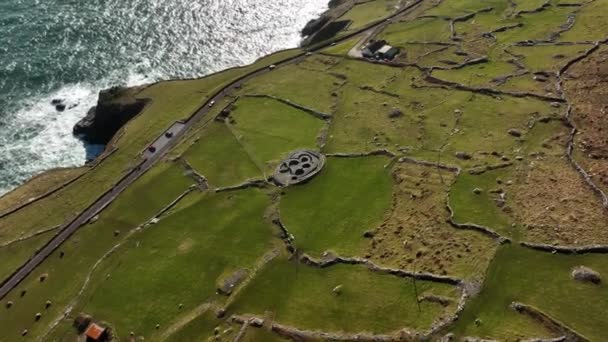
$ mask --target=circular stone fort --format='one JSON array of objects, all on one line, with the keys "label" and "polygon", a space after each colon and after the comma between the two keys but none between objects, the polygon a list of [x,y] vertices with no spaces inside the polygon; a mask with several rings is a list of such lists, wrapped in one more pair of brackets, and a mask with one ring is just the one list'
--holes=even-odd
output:
[{"label": "circular stone fort", "polygon": [[280,163],[275,172],[273,177],[276,183],[281,186],[287,186],[306,182],[319,173],[325,164],[325,156],[318,152],[307,150],[300,150],[292,153],[284,160]]}]

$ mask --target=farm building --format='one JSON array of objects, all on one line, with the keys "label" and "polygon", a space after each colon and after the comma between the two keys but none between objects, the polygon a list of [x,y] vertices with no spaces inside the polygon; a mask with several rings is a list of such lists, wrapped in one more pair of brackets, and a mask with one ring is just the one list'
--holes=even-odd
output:
[{"label": "farm building", "polygon": [[376,55],[379,56],[384,56],[392,47],[389,45],[385,45],[378,50]]},{"label": "farm building", "polygon": [[385,45],[386,45],[386,41],[384,40],[378,40],[380,41],[375,41],[371,42],[363,49],[362,54],[365,58],[373,58],[376,54],[377,51]]},{"label": "farm building", "polygon": [[88,327],[85,332],[86,340],[88,342],[93,342],[108,341],[108,336],[107,329],[100,326],[94,323],[91,323]]},{"label": "farm building", "polygon": [[375,58],[379,60],[391,60],[395,58],[399,53],[401,51],[397,48],[389,45],[385,45],[379,49],[375,54]]},{"label": "farm building", "polygon": [[391,60],[392,60],[400,53],[400,49],[395,47],[391,47],[384,55],[384,59]]},{"label": "farm building", "polygon": [[361,51],[363,58],[382,60],[392,60],[400,53],[400,49],[387,44],[387,41],[383,40],[379,40],[377,41],[372,41]]}]

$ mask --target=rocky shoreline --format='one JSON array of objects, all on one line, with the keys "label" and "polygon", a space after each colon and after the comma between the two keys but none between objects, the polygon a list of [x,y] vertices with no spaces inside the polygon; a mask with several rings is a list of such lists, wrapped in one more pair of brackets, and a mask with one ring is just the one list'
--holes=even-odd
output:
[{"label": "rocky shoreline", "polygon": [[301,42],[301,46],[306,47],[328,39],[334,36],[349,25],[350,21],[345,20],[341,21],[337,20],[354,6],[361,1],[359,0],[330,0],[328,4],[328,10],[322,14],[319,18],[310,20],[302,30],[303,41]]},{"label": "rocky shoreline", "polygon": [[73,128],[73,134],[88,144],[105,145],[109,142],[119,129],[140,112],[144,108],[148,101],[136,98],[135,95],[142,87],[124,88],[126,87],[113,87],[100,92],[98,101],[96,106],[92,107],[84,118],[79,121]]}]

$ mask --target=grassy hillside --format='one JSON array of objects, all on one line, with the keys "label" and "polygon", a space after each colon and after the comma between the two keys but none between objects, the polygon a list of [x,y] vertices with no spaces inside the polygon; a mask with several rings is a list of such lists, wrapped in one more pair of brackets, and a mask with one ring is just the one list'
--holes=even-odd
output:
[{"label": "grassy hillside", "polygon": [[[47,196],[0,218],[0,275],[6,277],[27,260],[67,222],[106,191],[140,161],[142,150],[176,121],[187,119],[219,91],[251,70],[265,70],[230,90],[171,150],[92,221],[81,228],[1,301],[0,341],[70,341],[79,337],[73,321],[86,316],[111,330],[116,340],[203,341],[369,340],[437,340],[450,334],[458,342],[469,338],[511,341],[557,338],[607,341],[606,290],[608,235],[608,207],[602,202],[608,185],[608,143],[605,138],[608,76],[605,17],[608,0],[589,1],[425,0],[418,2],[376,0],[347,3],[338,19],[351,21],[333,43],[308,53],[299,49],[280,52],[243,68],[232,69],[200,79],[160,82],[138,91],[137,97],[151,101],[114,139],[114,151],[92,168],[51,171],[0,200],[0,214],[48,192]],[[277,187],[271,177],[286,156],[302,148],[325,154],[325,166],[313,179],[288,187]],[[362,59],[358,50],[373,39],[383,39],[402,50],[392,62]],[[588,267],[595,282],[573,277],[574,268]],[[284,59],[296,56],[297,61],[281,64]]]}]

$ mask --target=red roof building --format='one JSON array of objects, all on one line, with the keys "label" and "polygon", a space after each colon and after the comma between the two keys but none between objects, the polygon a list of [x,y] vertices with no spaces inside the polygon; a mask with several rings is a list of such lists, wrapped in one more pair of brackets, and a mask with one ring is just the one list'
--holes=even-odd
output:
[{"label": "red roof building", "polygon": [[86,330],[85,333],[86,336],[88,341],[105,341],[107,337],[106,330],[106,328],[104,328],[94,323],[91,323]]}]

